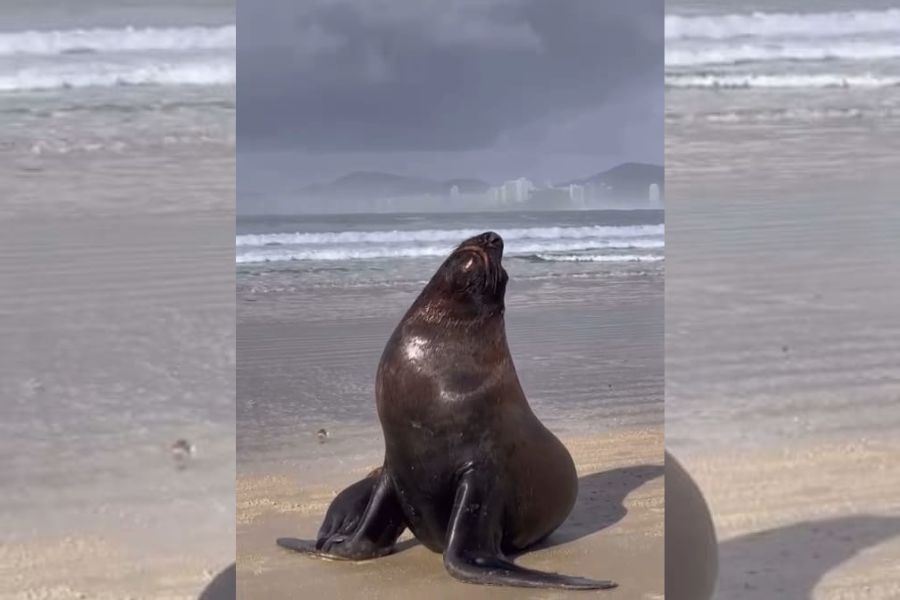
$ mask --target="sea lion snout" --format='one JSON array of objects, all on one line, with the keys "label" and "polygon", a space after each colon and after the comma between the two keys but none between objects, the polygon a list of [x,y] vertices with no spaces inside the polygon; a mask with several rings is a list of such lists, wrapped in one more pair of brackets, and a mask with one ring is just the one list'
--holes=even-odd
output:
[{"label": "sea lion snout", "polygon": [[503,250],[503,240],[501,236],[495,232],[489,231],[482,234],[478,237],[481,242],[486,248],[493,249]]},{"label": "sea lion snout", "polygon": [[495,259],[502,258],[504,246],[503,240],[501,236],[494,231],[488,231],[468,239],[461,243],[456,252],[467,251],[475,251],[481,253],[486,257],[489,256]]}]

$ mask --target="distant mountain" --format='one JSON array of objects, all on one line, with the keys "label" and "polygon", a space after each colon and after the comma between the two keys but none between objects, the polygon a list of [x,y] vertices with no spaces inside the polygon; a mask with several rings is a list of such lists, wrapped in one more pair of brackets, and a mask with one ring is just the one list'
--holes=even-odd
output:
[{"label": "distant mountain", "polygon": [[439,181],[380,172],[357,171],[341,177],[329,183],[307,186],[303,191],[309,195],[332,198],[358,198],[381,199],[428,195],[442,196],[449,194],[455,185],[460,193],[474,193],[487,191],[489,184],[476,179],[458,179]]},{"label": "distant mountain", "polygon": [[[352,172],[327,183],[309,185],[300,190],[300,200],[307,210],[349,212],[381,212],[471,210],[565,210],[591,208],[614,209],[659,208],[661,204],[664,180],[663,166],[638,163],[625,163],[601,173],[548,188],[539,187],[517,201],[503,200],[489,194],[491,184],[475,178],[461,178],[438,180],[374,171],[360,171]],[[580,192],[568,189],[569,184],[579,184],[586,188]],[[650,192],[653,184],[658,185],[658,195]]]},{"label": "distant mountain", "polygon": [[598,192],[621,199],[637,199],[644,201],[647,197],[650,184],[657,184],[662,195],[664,187],[664,170],[663,166],[640,163],[624,163],[613,168],[590,177],[569,182],[580,185],[591,186]]}]

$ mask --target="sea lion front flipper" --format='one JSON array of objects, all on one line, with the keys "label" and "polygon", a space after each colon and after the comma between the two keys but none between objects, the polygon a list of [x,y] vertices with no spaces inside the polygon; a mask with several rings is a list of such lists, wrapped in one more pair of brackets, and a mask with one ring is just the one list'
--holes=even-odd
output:
[{"label": "sea lion front flipper", "polygon": [[616,583],[609,581],[600,581],[523,568],[504,557],[501,551],[502,532],[501,497],[491,489],[495,486],[485,477],[479,476],[475,467],[471,467],[461,476],[448,529],[448,538],[444,556],[444,566],[452,576],[464,582],[489,585],[500,585],[520,587],[584,590],[607,589],[616,587]]},{"label": "sea lion front flipper", "polygon": [[338,534],[351,535],[354,531],[365,513],[381,475],[381,469],[378,469],[363,479],[342,490],[331,502],[317,534],[317,547],[320,549],[326,540]]},{"label": "sea lion front flipper", "polygon": [[317,548],[317,540],[285,537],[276,538],[276,544],[283,548],[314,558],[331,561],[345,561],[356,560],[361,561],[376,558],[381,555],[367,557],[353,558],[325,552]]},{"label": "sea lion front flipper", "polygon": [[278,545],[298,552],[326,559],[359,561],[377,558],[391,553],[397,539],[406,527],[402,511],[394,493],[390,480],[380,470],[344,490],[332,501],[315,542],[293,538],[278,538]]}]

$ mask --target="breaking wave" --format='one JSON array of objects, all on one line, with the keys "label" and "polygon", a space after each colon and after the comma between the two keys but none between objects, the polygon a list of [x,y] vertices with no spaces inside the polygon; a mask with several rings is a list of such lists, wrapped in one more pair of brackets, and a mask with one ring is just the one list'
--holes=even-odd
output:
[{"label": "breaking wave", "polygon": [[[456,229],[450,230],[424,229],[426,230],[357,231],[306,233],[245,234],[236,236],[236,246],[264,246],[274,244],[349,244],[372,243],[435,242],[453,242],[458,243],[483,231],[475,229]],[[546,240],[592,238],[628,238],[659,235],[664,235],[664,225],[637,225],[631,226],[550,227],[530,228],[515,228],[498,230],[506,242],[522,239],[542,239]]]},{"label": "breaking wave", "polygon": [[[376,259],[438,257],[446,256],[453,248],[452,244],[446,245],[427,245],[421,246],[399,245],[391,246],[379,245],[355,247],[329,247],[285,248],[280,247],[260,248],[238,253],[236,260],[237,264],[268,262],[301,261],[309,260],[326,261],[367,260]],[[661,249],[665,244],[660,240],[637,240],[629,242],[621,242],[602,240],[592,240],[579,242],[515,243],[507,243],[505,253],[510,256],[556,252],[570,252],[591,249]]]},{"label": "breaking wave", "polygon": [[666,65],[673,67],[691,67],[705,65],[725,65],[752,62],[849,60],[857,61],[894,59],[900,58],[900,39],[893,41],[819,41],[811,42],[795,40],[778,43],[765,39],[754,43],[720,43],[669,48],[666,53]]},{"label": "breaking wave", "polygon": [[690,75],[669,73],[666,77],[666,86],[672,88],[719,88],[723,89],[746,88],[877,88],[900,86],[900,77],[869,74],[854,75],[830,74],[703,74]]},{"label": "breaking wave", "polygon": [[231,49],[236,47],[236,27],[232,25],[216,27],[144,28],[57,30],[53,31],[29,31],[0,33],[0,56],[17,55],[53,55],[71,53],[102,52],[106,53],[144,51],[177,51]]},{"label": "breaking wave", "polygon": [[[288,261],[340,261],[397,258],[439,257],[447,255],[460,241],[482,232],[478,230],[457,229],[447,230],[428,229],[404,231],[356,231],[313,233],[246,234],[237,236],[237,264]],[[664,247],[664,225],[641,225],[637,226],[619,226],[516,228],[498,230],[505,240],[505,253],[509,256],[534,255],[585,251],[656,250]]]},{"label": "breaking wave", "polygon": [[66,88],[129,86],[140,85],[221,85],[233,84],[235,80],[235,68],[233,60],[219,59],[169,63],[150,61],[133,64],[124,64],[97,62],[76,65],[62,65],[26,68],[10,73],[0,73],[0,92],[43,90]]},{"label": "breaking wave", "polygon": [[664,260],[664,256],[651,254],[640,255],[630,254],[578,254],[566,255],[544,254],[536,254],[525,258],[546,262],[658,262]]}]

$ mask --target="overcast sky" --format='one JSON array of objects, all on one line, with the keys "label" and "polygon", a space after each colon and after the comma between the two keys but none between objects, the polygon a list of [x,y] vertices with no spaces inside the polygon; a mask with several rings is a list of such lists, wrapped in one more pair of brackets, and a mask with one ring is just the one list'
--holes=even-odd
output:
[{"label": "overcast sky", "polygon": [[290,180],[290,186],[331,179],[354,170],[377,170],[436,178],[477,177],[493,182],[521,175],[543,182],[586,176],[628,160],[663,164],[663,0],[260,0],[238,3],[238,114],[239,190],[277,184],[273,179]]}]

